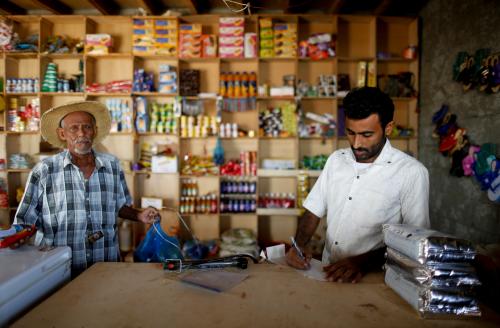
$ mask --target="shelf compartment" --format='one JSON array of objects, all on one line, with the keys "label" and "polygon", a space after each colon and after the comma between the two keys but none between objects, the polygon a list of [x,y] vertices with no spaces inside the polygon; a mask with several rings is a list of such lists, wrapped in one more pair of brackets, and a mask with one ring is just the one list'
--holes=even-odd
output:
[{"label": "shelf compartment", "polygon": [[[176,73],[177,79],[177,84],[178,86],[179,74],[179,63],[177,59],[167,59],[159,57],[152,57],[148,58],[134,58],[134,72],[139,69],[143,69],[147,73],[153,73],[153,80],[154,90],[159,90],[159,79],[160,67],[163,65],[169,65],[172,71]],[[177,94],[169,94],[161,93],[154,91],[156,92],[133,92],[135,93],[150,96],[174,96]]]},{"label": "shelf compartment", "polygon": [[86,19],[86,34],[96,34],[103,33],[111,35],[113,43],[112,53],[119,53],[130,54],[132,49],[132,25],[131,17],[123,16],[88,16]]},{"label": "shelf compartment", "polygon": [[128,80],[132,81],[133,73],[133,61],[132,57],[125,58],[117,57],[101,56],[103,57],[87,57],[85,68],[85,85],[88,86],[94,83],[99,83],[104,84],[112,81],[123,80]]},{"label": "shelf compartment", "polygon": [[376,21],[374,16],[361,16],[343,15],[338,18],[338,25],[337,52],[339,57],[363,57],[374,58],[376,53]]},{"label": "shelf compartment", "polygon": [[388,17],[378,17],[376,26],[377,46],[377,51],[392,57],[400,57],[407,46],[418,46],[418,18]]},{"label": "shelf compartment", "polygon": [[76,15],[57,15],[51,16],[47,15],[42,17],[40,22],[41,50],[43,52],[48,51],[46,45],[48,37],[55,36],[64,36],[79,40],[80,41],[84,41],[85,37],[85,17]]}]

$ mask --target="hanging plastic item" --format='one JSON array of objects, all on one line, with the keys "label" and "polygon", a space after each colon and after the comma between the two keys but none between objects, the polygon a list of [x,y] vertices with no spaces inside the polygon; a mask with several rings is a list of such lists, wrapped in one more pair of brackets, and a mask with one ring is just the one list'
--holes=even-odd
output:
[{"label": "hanging plastic item", "polygon": [[167,259],[182,259],[184,258],[181,251],[179,242],[177,238],[168,236],[161,227],[160,220],[156,220],[149,229],[146,235],[134,253],[134,261],[137,262],[157,262],[155,263],[163,262]]}]

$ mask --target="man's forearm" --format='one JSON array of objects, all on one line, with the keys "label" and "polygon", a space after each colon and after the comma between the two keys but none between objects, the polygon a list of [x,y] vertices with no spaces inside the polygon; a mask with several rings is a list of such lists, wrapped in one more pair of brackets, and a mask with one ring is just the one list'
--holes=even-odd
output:
[{"label": "man's forearm", "polygon": [[302,247],[306,245],[310,240],[312,236],[316,230],[318,226],[320,219],[309,211],[305,209],[305,212],[299,219],[297,230],[296,239],[297,244]]},{"label": "man's forearm", "polygon": [[138,218],[139,210],[135,209],[130,206],[125,205],[119,210],[118,215],[118,216],[124,219],[126,219],[134,221],[138,221]]}]

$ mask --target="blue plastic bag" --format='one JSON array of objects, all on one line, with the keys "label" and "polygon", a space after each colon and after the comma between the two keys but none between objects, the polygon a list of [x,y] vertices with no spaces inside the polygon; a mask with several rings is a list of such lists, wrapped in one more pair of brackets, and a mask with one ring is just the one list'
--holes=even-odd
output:
[{"label": "blue plastic bag", "polygon": [[134,252],[134,262],[162,262],[166,259],[183,259],[183,256],[181,252],[179,242],[177,238],[166,235],[162,228],[161,229],[160,221],[156,221],[148,230],[145,237]]}]

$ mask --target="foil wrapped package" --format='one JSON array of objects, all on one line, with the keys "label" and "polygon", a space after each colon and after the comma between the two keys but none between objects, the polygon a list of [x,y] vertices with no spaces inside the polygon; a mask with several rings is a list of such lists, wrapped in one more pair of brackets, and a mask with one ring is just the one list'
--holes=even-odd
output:
[{"label": "foil wrapped package", "polygon": [[421,285],[407,278],[404,271],[395,266],[386,264],[385,283],[414,308],[418,312],[420,316],[427,318],[445,318],[449,316],[450,318],[476,316],[480,316],[481,312],[478,306],[477,300],[472,296],[462,293],[453,293],[435,289]]},{"label": "foil wrapped package", "polygon": [[464,240],[432,230],[403,224],[387,224],[383,226],[384,241],[387,246],[396,250],[414,260],[422,264],[429,262],[472,262],[476,254],[474,247],[469,241]]},{"label": "foil wrapped package", "polygon": [[387,265],[396,266],[402,270],[406,278],[415,282],[421,285],[435,289],[451,291],[472,291],[477,287],[481,285],[481,283],[477,276],[475,269],[468,263],[428,262],[424,265],[391,248],[387,248]]}]

